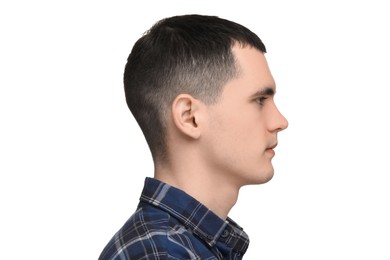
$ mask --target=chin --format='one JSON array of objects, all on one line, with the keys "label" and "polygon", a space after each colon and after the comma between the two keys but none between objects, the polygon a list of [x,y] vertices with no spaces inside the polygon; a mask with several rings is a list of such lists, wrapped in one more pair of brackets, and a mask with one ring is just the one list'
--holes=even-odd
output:
[{"label": "chin", "polygon": [[273,178],[274,174],[273,168],[272,171],[270,171],[258,173],[257,174],[256,176],[251,176],[247,179],[245,181],[244,185],[253,185],[264,184],[268,182]]},{"label": "chin", "polygon": [[274,169],[272,165],[271,166],[269,169],[263,170],[263,171],[259,173],[258,177],[258,181],[260,181],[256,184],[263,184],[268,182],[273,178],[274,174]]},{"label": "chin", "polygon": [[271,174],[265,179],[264,180],[262,183],[266,183],[270,181],[270,179],[271,181],[274,175],[272,171],[272,174]]}]

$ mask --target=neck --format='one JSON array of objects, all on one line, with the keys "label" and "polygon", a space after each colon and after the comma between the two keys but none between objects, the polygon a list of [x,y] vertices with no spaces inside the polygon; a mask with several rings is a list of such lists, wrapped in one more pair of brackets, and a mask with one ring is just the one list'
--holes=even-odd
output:
[{"label": "neck", "polygon": [[[228,178],[224,178],[223,174],[214,173],[200,167],[201,164],[191,163],[193,164],[186,164],[184,168],[182,164],[160,166],[156,166],[155,173],[155,178],[177,188],[182,190],[200,202],[207,207],[222,219],[226,219],[229,212],[236,202],[238,197],[239,190],[239,186],[228,182]],[[189,160],[189,161],[193,162],[195,161]]]}]

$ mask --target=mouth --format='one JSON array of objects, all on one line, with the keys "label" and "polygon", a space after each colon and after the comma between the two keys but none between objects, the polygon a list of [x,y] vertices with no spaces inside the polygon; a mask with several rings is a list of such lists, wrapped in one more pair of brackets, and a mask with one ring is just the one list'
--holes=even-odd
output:
[{"label": "mouth", "polygon": [[266,153],[270,154],[272,157],[276,155],[275,154],[274,148],[276,148],[277,144],[276,142],[275,145],[274,143],[271,147],[270,145],[267,149],[266,147],[266,151],[265,149]]},{"label": "mouth", "polygon": [[271,146],[266,149],[267,150],[271,149],[272,151],[275,147],[276,149],[276,147],[278,144],[279,143],[275,143],[275,144]]}]

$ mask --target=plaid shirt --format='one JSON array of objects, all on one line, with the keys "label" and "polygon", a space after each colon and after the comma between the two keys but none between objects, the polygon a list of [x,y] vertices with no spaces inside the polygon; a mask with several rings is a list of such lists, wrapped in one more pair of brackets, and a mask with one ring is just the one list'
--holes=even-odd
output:
[{"label": "plaid shirt", "polygon": [[199,202],[184,192],[169,185],[152,178],[146,178],[145,184],[137,211],[133,214],[119,231],[113,237],[100,255],[99,260],[158,259],[200,259],[204,260],[219,259],[242,259],[249,243],[248,235],[231,219],[223,220]]}]

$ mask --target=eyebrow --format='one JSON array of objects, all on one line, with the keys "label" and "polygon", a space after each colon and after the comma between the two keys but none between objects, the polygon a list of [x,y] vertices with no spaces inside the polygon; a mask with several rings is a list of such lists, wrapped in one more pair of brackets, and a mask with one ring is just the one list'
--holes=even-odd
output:
[{"label": "eyebrow", "polygon": [[275,89],[271,87],[267,87],[265,88],[264,88],[255,92],[251,97],[268,96],[274,96],[275,94]]}]

